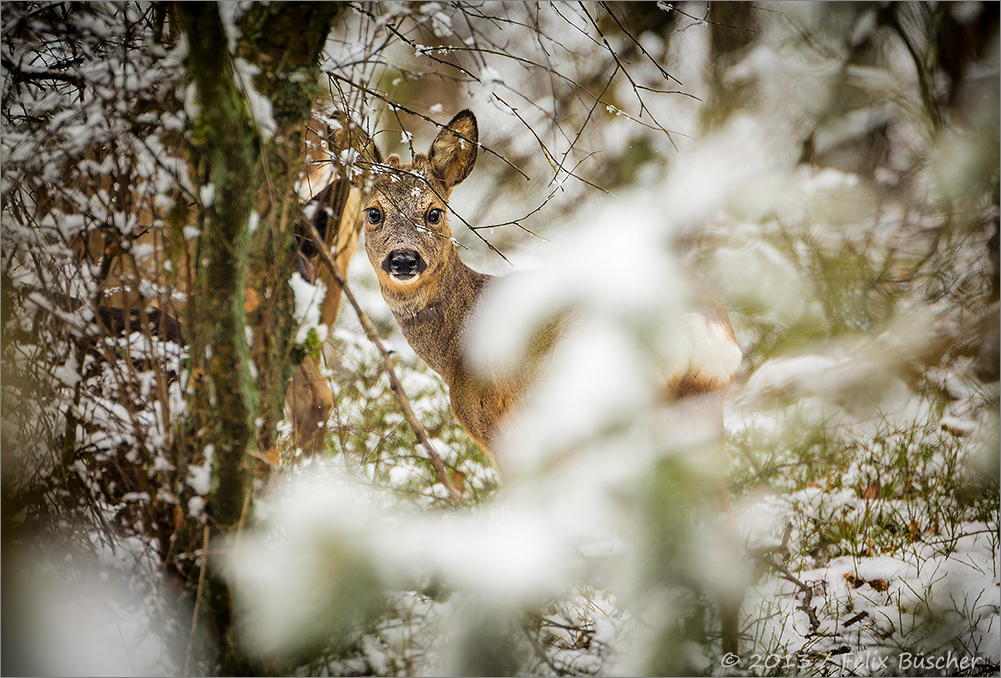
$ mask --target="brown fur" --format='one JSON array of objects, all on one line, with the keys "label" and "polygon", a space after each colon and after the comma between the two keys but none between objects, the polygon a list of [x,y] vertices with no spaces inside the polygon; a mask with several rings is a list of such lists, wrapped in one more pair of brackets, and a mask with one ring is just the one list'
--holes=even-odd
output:
[{"label": "brown fur", "polygon": [[[319,362],[308,356],[293,375],[286,396],[286,405],[293,427],[293,445],[307,452],[315,452],[323,449],[329,416],[333,406],[333,395],[328,382],[321,375]],[[336,215],[343,203],[340,222],[335,224],[330,220],[323,220],[323,228],[316,229],[325,235],[325,243],[332,253],[335,265],[340,275],[346,277],[350,260],[356,250],[361,229],[359,213],[361,190],[336,180],[315,198],[320,210],[329,207]],[[338,315],[342,292],[339,284],[327,268],[315,266],[315,256],[306,259],[306,278],[313,281],[318,280],[325,284],[326,293],[320,307],[320,322],[332,329]]]},{"label": "brown fur", "polygon": [[[470,435],[488,452],[494,443],[500,422],[516,401],[522,385],[476,377],[462,356],[470,312],[493,277],[470,269],[458,258],[446,216],[437,224],[427,223],[429,210],[439,209],[447,216],[447,201],[452,188],[468,176],[476,159],[478,131],[472,112],[464,111],[456,116],[434,141],[428,154],[416,154],[411,164],[403,165],[395,154],[387,159],[385,171],[377,174],[373,189],[365,203],[365,210],[380,209],[384,216],[384,223],[366,225],[366,252],[377,273],[382,293],[408,341],[417,353],[448,385],[453,413]],[[390,252],[403,247],[420,253],[429,266],[413,283],[402,283],[383,269],[383,262]]]},{"label": "brown fur", "polygon": [[328,382],[321,376],[319,366],[313,358],[307,356],[292,377],[286,396],[286,402],[293,424],[293,433],[296,445],[307,451],[315,451],[322,448],[327,429],[326,424],[333,405],[333,396]]}]

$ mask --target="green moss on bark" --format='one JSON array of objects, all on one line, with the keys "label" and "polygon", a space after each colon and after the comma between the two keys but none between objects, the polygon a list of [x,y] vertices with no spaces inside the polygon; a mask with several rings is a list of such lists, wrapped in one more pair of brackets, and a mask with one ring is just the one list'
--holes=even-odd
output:
[{"label": "green moss on bark", "polygon": [[[282,414],[287,381],[294,368],[290,354],[295,329],[294,302],[288,280],[292,273],[295,247],[294,226],[303,216],[295,185],[302,167],[303,133],[317,91],[318,59],[331,22],[341,8],[323,3],[295,3],[253,6],[239,19],[238,53],[260,69],[254,87],[272,102],[277,129],[271,138],[262,141],[235,73],[227,36],[216,3],[177,3],[174,10],[188,42],[188,71],[194,88],[197,110],[190,134],[190,158],[198,191],[197,224],[201,232],[198,246],[194,322],[190,328],[193,394],[189,438],[196,451],[213,446],[212,484],[207,510],[216,537],[236,531],[250,517],[255,448],[264,452],[271,445],[275,424]],[[218,669],[223,673],[244,673],[261,669],[247,664],[235,644],[231,628],[231,605],[226,582],[214,573],[207,578],[204,602],[217,639]],[[260,219],[253,234],[249,225],[255,209]],[[253,347],[247,337],[247,327],[252,328]]]},{"label": "green moss on bark", "polygon": [[342,3],[281,3],[252,5],[237,21],[240,32],[236,53],[259,69],[254,81],[255,88],[271,101],[277,131],[264,147],[262,156],[267,182],[258,198],[261,217],[251,248],[251,283],[258,301],[249,319],[255,337],[253,355],[260,379],[269,386],[260,390],[258,446],[265,450],[272,446],[276,422],[283,416],[286,385],[299,363],[292,358],[291,348],[296,330],[293,295],[288,280],[294,270],[295,226],[302,217],[301,205],[295,186],[303,167],[304,131],[319,91],[319,60],[330,26],[342,9]]},{"label": "green moss on bark", "polygon": [[222,22],[216,5],[204,3],[178,3],[176,12],[189,43],[188,63],[199,109],[191,148],[197,186],[201,187],[198,223],[201,230],[198,287],[203,291],[196,303],[198,345],[207,348],[193,360],[205,379],[196,396],[197,418],[206,443],[215,448],[210,506],[211,520],[222,529],[235,527],[244,515],[251,479],[247,450],[252,438],[256,402],[245,331],[244,295],[249,245],[248,225],[256,180],[254,169],[260,152],[242,92],[237,89]]}]

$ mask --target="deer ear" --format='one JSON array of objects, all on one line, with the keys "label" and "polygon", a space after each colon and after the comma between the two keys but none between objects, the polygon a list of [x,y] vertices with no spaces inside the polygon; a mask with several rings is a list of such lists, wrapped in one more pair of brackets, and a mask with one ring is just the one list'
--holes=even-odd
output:
[{"label": "deer ear", "polygon": [[362,158],[374,164],[381,164],[383,161],[382,155],[374,140],[370,139],[364,146],[362,152]]},{"label": "deer ear", "polygon": [[432,172],[449,189],[460,183],[470,174],[476,161],[478,141],[478,129],[475,117],[471,111],[463,110],[455,116],[439,134],[432,144],[428,156]]}]

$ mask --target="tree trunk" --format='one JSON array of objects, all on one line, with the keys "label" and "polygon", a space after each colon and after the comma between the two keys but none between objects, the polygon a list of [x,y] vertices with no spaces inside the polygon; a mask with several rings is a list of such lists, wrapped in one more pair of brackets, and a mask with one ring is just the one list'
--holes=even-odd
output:
[{"label": "tree trunk", "polygon": [[[296,328],[290,284],[295,246],[294,227],[303,214],[295,186],[303,165],[302,136],[316,97],[320,51],[340,4],[302,3],[252,6],[239,20],[238,54],[257,68],[253,86],[271,102],[275,129],[264,139],[241,84],[218,6],[213,3],[178,3],[173,7],[188,42],[187,64],[197,111],[191,130],[190,156],[198,200],[197,225],[201,233],[198,245],[194,326],[188,328],[194,396],[189,404],[192,453],[212,450],[212,479],[207,511],[214,542],[241,530],[251,516],[254,458],[264,458],[273,443],[275,424],[281,418],[287,380],[293,370],[290,352]],[[217,643],[217,669],[226,675],[252,671],[233,637],[231,601],[219,560],[202,564],[210,568],[201,602]]]},{"label": "tree trunk", "polygon": [[238,20],[239,35],[237,54],[259,70],[253,81],[254,87],[271,102],[276,131],[263,148],[264,181],[259,188],[258,199],[260,218],[251,247],[251,276],[249,284],[254,291],[248,302],[249,320],[254,336],[252,355],[261,385],[257,430],[257,448],[274,462],[277,457],[269,452],[273,445],[275,426],[283,415],[287,382],[299,365],[289,357],[296,331],[293,294],[289,284],[295,252],[295,226],[303,216],[301,202],[295,187],[304,166],[304,139],[306,123],[310,120],[313,105],[319,95],[319,59],[329,28],[341,10],[342,3],[278,3],[253,5]]},{"label": "tree trunk", "polygon": [[253,203],[260,140],[251,124],[245,97],[237,87],[222,20],[214,3],[177,3],[177,14],[189,44],[188,69],[197,91],[195,97],[199,111],[192,130],[191,157],[199,199],[197,223],[201,231],[197,267],[196,326],[188,329],[194,336],[192,361],[196,378],[201,378],[195,393],[195,417],[206,446],[213,449],[210,514],[213,524],[223,532],[239,525],[249,493],[251,476],[247,453],[252,437],[256,398],[251,372],[244,303],[249,247],[249,221]]}]

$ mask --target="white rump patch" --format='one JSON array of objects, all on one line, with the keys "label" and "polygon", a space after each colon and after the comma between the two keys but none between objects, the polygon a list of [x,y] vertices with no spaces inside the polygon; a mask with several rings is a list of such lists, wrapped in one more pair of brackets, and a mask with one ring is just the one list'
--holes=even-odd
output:
[{"label": "white rump patch", "polygon": [[707,318],[700,313],[691,312],[683,314],[680,319],[678,342],[674,347],[673,358],[664,373],[667,381],[686,374],[693,373],[706,380],[717,381],[725,383],[730,381],[738,370],[742,357],[742,353],[738,345],[732,339],[723,325]]}]

